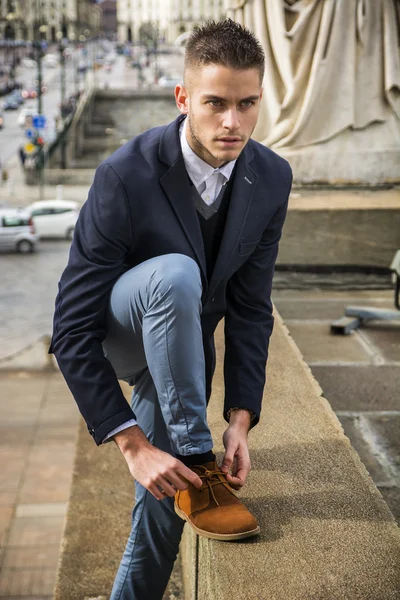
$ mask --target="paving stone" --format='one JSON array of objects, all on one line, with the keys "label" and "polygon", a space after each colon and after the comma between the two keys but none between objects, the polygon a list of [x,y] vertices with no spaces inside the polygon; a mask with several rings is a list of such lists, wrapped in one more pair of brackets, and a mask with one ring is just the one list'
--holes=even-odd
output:
[{"label": "paving stone", "polygon": [[291,335],[299,348],[306,362],[310,363],[326,361],[343,363],[346,362],[370,363],[372,359],[371,355],[364,348],[357,332],[350,336],[335,336],[330,334],[330,323],[312,323],[287,320],[285,323],[288,328]]},{"label": "paving stone", "polygon": [[[52,441],[56,442],[60,445],[62,445],[66,442],[73,441],[75,442],[77,433],[77,427],[79,420],[79,414],[77,414],[76,422],[72,424],[57,424],[46,422],[47,423],[40,422],[38,423],[35,435],[35,442],[38,443],[45,441]],[[77,413],[78,413],[78,409],[76,408]]]},{"label": "paving stone", "polygon": [[13,490],[18,488],[24,471],[25,465],[25,461],[22,457],[22,459],[13,459],[2,465],[0,472],[0,489],[3,491]]},{"label": "paving stone", "polygon": [[375,366],[369,365],[360,367],[348,366],[312,366],[312,372],[322,388],[325,396],[335,411],[355,410],[359,411],[384,410],[400,410],[399,373],[399,366]]},{"label": "paving stone", "polygon": [[51,595],[47,595],[33,596],[30,595],[18,596],[13,595],[12,597],[7,596],[5,597],[0,595],[0,597],[4,600],[54,600],[53,595],[52,593]]},{"label": "paving stone", "polygon": [[0,449],[8,449],[12,448],[22,452],[26,452],[30,444],[34,434],[34,428],[33,424],[25,425],[17,425],[13,423],[6,426],[0,425]]},{"label": "paving stone", "polygon": [[327,300],[336,300],[354,304],[361,300],[364,300],[369,302],[373,299],[377,301],[380,300],[387,300],[393,304],[393,290],[378,290],[358,289],[337,290],[333,288],[329,289],[321,289],[315,288],[313,289],[281,289],[273,291],[273,297],[276,302],[281,299],[284,299],[304,301],[311,300],[323,302]]},{"label": "paving stone", "polygon": [[0,597],[9,597],[13,600],[15,596],[30,596],[34,595],[41,596],[52,595],[55,583],[56,574],[54,569],[29,569],[25,568],[17,569],[4,568],[1,572],[0,577]]},{"label": "paving stone", "polygon": [[392,488],[383,488],[378,486],[378,489],[388,505],[388,506],[400,527],[400,487],[397,486]]},{"label": "paving stone", "polygon": [[280,314],[284,320],[297,319],[312,319],[333,320],[338,319],[344,316],[346,307],[351,305],[368,306],[376,306],[380,308],[393,309],[393,301],[385,298],[357,299],[352,300],[342,299],[333,299],[329,297],[325,299],[320,298],[316,299],[283,298],[279,296],[277,298],[274,296],[273,300]]},{"label": "paving stone", "polygon": [[400,322],[382,323],[373,322],[362,328],[363,333],[379,350],[384,359],[390,361],[398,361],[400,366]]},{"label": "paving stone", "polygon": [[60,541],[64,525],[64,517],[43,517],[39,518],[33,517],[16,517],[11,528],[7,545],[8,547],[19,546],[55,545],[60,543]]},{"label": "paving stone", "polygon": [[0,506],[0,545],[4,544],[6,534],[10,527],[14,510],[12,506],[4,507],[6,506]]},{"label": "paving stone", "polygon": [[15,489],[6,491],[2,490],[0,490],[0,507],[4,506],[6,507],[8,506],[12,506],[15,502],[18,491],[16,488]]},{"label": "paving stone", "polygon": [[378,437],[379,442],[387,454],[388,459],[397,471],[400,486],[400,413],[397,415],[386,416],[374,415],[369,415],[368,419]]},{"label": "paving stone", "polygon": [[44,464],[36,467],[32,466],[27,471],[19,495],[20,502],[24,504],[43,503],[53,503],[66,502],[68,499],[70,486],[72,475],[72,468],[73,462],[71,457],[71,462],[62,468],[55,464],[51,466]]},{"label": "paving stone", "polygon": [[17,505],[16,510],[16,517],[35,517],[58,516],[65,516],[67,511],[67,502],[61,503],[53,503],[21,504]]},{"label": "paving stone", "polygon": [[361,434],[358,424],[358,417],[346,417],[338,416],[346,435],[349,439],[353,447],[357,452],[372,478],[374,482],[385,482],[386,476],[382,469],[382,465],[374,454],[371,453],[371,448],[368,443]]},{"label": "paving stone", "polygon": [[3,568],[18,569],[24,568],[31,569],[57,569],[59,557],[59,544],[54,545],[25,547],[18,547],[6,548],[3,560]]}]

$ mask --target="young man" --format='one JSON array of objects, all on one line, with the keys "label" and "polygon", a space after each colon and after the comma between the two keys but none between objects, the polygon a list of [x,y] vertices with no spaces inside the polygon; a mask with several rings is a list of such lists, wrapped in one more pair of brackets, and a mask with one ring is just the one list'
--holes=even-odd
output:
[{"label": "young man", "polygon": [[[175,88],[176,103],[181,114],[171,125],[152,129],[130,141],[98,167],[93,184],[78,221],[67,267],[61,278],[56,308],[52,349],[97,445],[113,439],[123,453],[136,484],[136,500],[133,512],[132,531],[113,587],[112,600],[160,600],[172,570],[185,520],[198,534],[221,540],[237,540],[259,533],[257,522],[232,491],[243,486],[251,469],[246,434],[259,420],[269,341],[273,324],[270,295],[274,267],[291,185],[291,172],[288,163],[250,138],[258,119],[264,69],[264,52],[252,33],[231,20],[212,22],[194,31],[186,46],[184,84]],[[216,464],[206,413],[215,363],[213,336],[217,323],[225,316],[225,417],[229,424],[223,436],[225,451],[221,467]],[[118,377],[135,385],[130,409],[118,385]]]}]

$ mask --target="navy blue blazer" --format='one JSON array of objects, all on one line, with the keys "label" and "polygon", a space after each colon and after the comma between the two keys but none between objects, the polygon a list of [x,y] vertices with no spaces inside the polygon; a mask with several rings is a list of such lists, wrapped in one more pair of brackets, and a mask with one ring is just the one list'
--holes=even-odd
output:
[{"label": "navy blue blazer", "polygon": [[292,180],[291,168],[286,161],[261,144],[250,139],[238,159],[229,210],[219,252],[211,279],[207,281],[203,241],[195,206],[191,200],[190,184],[184,164],[179,137],[180,116],[169,125],[152,129],[132,139],[99,166],[86,202],[82,208],[76,226],[67,267],[61,277],[55,308],[53,337],[50,351],[54,352],[61,370],[97,445],[109,432],[134,416],[120,389],[114,370],[103,354],[102,343],[106,336],[106,315],[110,292],[117,279],[129,269],[150,258],[170,253],[181,253],[194,259],[200,267],[203,283],[203,309],[201,318],[206,365],[207,401],[211,393],[211,383],[215,365],[214,331],[219,321],[225,316],[225,351],[224,368],[225,390],[224,417],[231,407],[245,407],[256,414],[253,424],[259,422],[269,341],[273,326],[272,306],[270,297],[273,273]]}]

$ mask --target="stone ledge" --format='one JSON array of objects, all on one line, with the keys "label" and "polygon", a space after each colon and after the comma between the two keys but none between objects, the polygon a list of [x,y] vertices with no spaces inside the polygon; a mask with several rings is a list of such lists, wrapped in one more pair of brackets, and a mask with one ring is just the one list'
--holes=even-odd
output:
[{"label": "stone ledge", "polygon": [[[398,575],[400,564],[400,533],[389,510],[342,430],[339,423],[278,315],[271,347],[265,403],[261,422],[249,436],[253,469],[242,497],[260,521],[262,535],[258,539],[229,544],[196,538],[186,525],[181,551],[186,600],[323,600],[395,600],[400,590]],[[82,600],[95,597],[108,597],[129,530],[133,485],[124,461],[113,444],[98,449],[81,423],[77,446],[73,481],[54,600]],[[219,361],[209,411],[209,420],[219,457],[222,452],[221,439],[225,424],[221,416],[223,393],[222,368],[223,344],[222,327],[216,336]]]},{"label": "stone ledge", "polygon": [[[260,538],[238,543],[227,543],[198,538],[186,527],[182,544],[183,566],[186,600],[279,600],[372,600],[397,598],[400,591],[400,533],[389,510],[356,453],[345,436],[338,421],[283,323],[277,314],[268,368],[268,382],[261,422],[250,434],[252,469],[248,483],[241,497],[258,518],[262,532]],[[225,426],[220,414],[223,395],[221,363],[219,362],[208,415],[217,451],[222,455],[221,439]],[[218,352],[222,354],[221,339],[218,335]]]}]

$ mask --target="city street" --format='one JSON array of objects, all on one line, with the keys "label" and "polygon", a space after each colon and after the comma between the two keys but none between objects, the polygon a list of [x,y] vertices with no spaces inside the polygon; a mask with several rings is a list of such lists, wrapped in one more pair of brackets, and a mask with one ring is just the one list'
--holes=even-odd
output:
[{"label": "city street", "polygon": [[57,291],[57,284],[68,257],[69,241],[41,241],[36,252],[26,255],[0,252],[0,277],[1,281],[0,294],[1,315],[0,320],[0,337],[2,341],[0,351],[0,361],[21,350],[42,336],[51,333],[52,327],[52,317],[54,310],[54,302]]},{"label": "city street", "polygon": [[[27,99],[18,110],[8,111],[4,111],[4,126],[0,133],[0,160],[3,167],[7,164],[7,162],[17,151],[21,144],[27,142],[23,128],[17,124],[18,117],[22,108],[31,108],[37,111],[38,105],[38,99]],[[61,100],[60,65],[55,68],[50,68],[43,65],[43,71],[42,76],[44,85],[47,87],[47,92],[42,95],[43,113],[49,121],[49,127],[54,129],[54,120],[60,111],[59,107]],[[37,68],[19,67],[17,70],[17,79],[23,83],[24,87],[33,87],[33,83],[37,78]],[[74,61],[72,58],[66,62],[65,76],[67,97],[75,92]],[[7,96],[5,96],[0,99],[0,109],[3,103]],[[83,86],[82,75],[79,78],[81,87]]]}]

